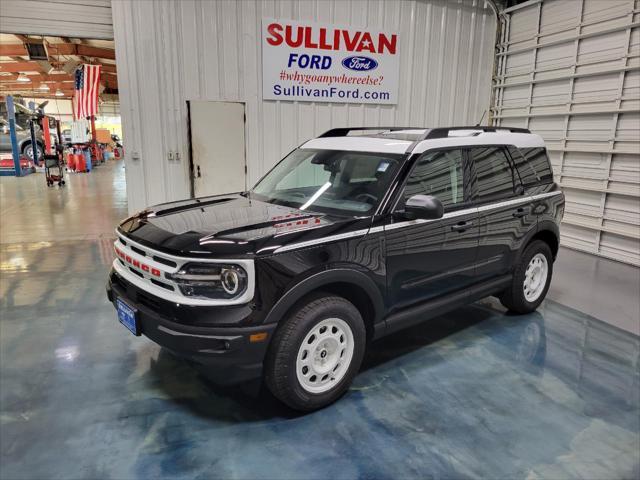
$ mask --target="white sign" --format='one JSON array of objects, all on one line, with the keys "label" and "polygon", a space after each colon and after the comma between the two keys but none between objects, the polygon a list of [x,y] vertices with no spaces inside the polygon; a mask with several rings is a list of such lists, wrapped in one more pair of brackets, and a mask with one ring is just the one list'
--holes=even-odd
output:
[{"label": "white sign", "polygon": [[382,104],[396,104],[398,100],[399,52],[398,34],[353,27],[338,27],[332,25],[269,19],[262,19],[262,53],[263,99],[270,100]]}]

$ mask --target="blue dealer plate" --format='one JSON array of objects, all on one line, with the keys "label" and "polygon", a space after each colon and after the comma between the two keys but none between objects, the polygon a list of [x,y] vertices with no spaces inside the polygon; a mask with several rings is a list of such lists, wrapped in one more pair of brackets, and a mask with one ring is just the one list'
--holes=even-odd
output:
[{"label": "blue dealer plate", "polygon": [[138,336],[140,335],[138,328],[136,310],[123,301],[119,299],[116,299],[117,309],[118,318],[121,323],[135,335]]}]

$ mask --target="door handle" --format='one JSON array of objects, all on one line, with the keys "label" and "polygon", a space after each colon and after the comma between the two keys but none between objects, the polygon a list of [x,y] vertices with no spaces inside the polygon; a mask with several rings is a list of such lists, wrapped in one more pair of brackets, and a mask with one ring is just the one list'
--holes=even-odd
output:
[{"label": "door handle", "polygon": [[473,226],[473,222],[472,221],[469,221],[465,222],[459,222],[458,224],[454,225],[451,226],[451,230],[454,231],[459,232],[463,232],[465,231],[472,226]]},{"label": "door handle", "polygon": [[523,207],[519,208],[512,213],[512,216],[516,218],[520,218],[525,216],[529,214],[530,213],[530,209],[528,207],[526,208]]},{"label": "door handle", "polygon": [[198,178],[202,177],[201,176],[200,166],[198,164],[197,168],[197,172],[196,177]]}]

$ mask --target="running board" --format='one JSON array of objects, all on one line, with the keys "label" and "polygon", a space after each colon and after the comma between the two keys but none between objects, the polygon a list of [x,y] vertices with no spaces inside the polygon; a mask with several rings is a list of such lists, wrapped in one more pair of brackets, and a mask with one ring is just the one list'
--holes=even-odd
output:
[{"label": "running board", "polygon": [[402,329],[407,328],[455,309],[486,297],[500,292],[508,286],[512,280],[512,274],[507,274],[453,293],[414,306],[408,307],[387,317],[385,321],[386,327],[375,336],[378,338],[390,334]]}]

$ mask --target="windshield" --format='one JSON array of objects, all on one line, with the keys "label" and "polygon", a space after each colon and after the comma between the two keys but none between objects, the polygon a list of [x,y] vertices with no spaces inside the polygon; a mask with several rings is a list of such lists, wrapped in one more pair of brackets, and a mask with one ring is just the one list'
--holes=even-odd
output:
[{"label": "windshield", "polygon": [[384,195],[398,167],[403,155],[395,154],[309,149],[297,149],[286,157],[254,187],[250,194],[252,198],[267,202],[310,211],[360,216],[372,214]]}]

